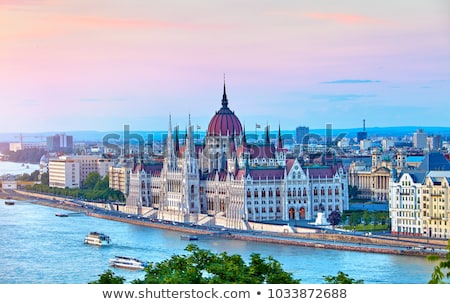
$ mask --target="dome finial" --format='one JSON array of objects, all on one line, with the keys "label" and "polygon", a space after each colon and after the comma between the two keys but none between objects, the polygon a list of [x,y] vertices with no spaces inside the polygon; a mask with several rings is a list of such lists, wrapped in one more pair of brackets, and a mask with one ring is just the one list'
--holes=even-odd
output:
[{"label": "dome finial", "polygon": [[224,88],[222,102],[222,106],[223,108],[227,108],[228,106],[228,102],[226,94],[225,78],[225,72],[224,75]]}]

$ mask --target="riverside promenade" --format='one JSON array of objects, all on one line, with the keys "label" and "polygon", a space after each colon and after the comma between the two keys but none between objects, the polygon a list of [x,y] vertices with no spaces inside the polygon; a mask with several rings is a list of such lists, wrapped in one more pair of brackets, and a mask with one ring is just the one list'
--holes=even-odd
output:
[{"label": "riverside promenade", "polygon": [[258,230],[245,231],[241,230],[233,230],[217,227],[194,226],[178,223],[154,221],[120,212],[98,208],[69,201],[65,198],[19,191],[13,192],[0,192],[0,198],[17,200],[70,211],[84,213],[89,216],[110,220],[123,222],[148,227],[176,231],[201,237],[213,237],[246,241],[299,246],[316,248],[365,252],[426,257],[430,255],[436,255],[444,257],[447,252],[446,248],[447,240],[415,238],[386,235],[359,236],[339,231],[315,232],[291,233],[285,232],[281,233]]}]

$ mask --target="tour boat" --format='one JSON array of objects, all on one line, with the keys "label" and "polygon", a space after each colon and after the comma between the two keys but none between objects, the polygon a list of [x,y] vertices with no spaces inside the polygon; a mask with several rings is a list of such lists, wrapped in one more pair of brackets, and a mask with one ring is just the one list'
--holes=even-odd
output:
[{"label": "tour boat", "polygon": [[116,256],[114,258],[110,259],[110,265],[114,267],[131,269],[134,270],[143,270],[148,264],[148,263],[135,258],[130,257]]},{"label": "tour boat", "polygon": [[16,202],[10,201],[5,201],[5,205],[14,205],[15,203]]},{"label": "tour boat", "polygon": [[68,214],[64,213],[56,213],[55,216],[62,217],[68,217]]},{"label": "tour boat", "polygon": [[96,232],[91,232],[85,237],[84,242],[86,244],[101,246],[104,245],[109,245],[111,241],[109,236],[106,235],[102,233]]},{"label": "tour boat", "polygon": [[181,235],[180,239],[181,238],[183,240],[198,240],[198,236],[192,235]]}]

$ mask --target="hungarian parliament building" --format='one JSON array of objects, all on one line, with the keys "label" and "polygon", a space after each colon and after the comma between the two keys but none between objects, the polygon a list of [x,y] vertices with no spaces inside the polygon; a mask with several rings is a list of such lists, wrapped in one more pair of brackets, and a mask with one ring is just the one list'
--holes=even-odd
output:
[{"label": "hungarian parliament building", "polygon": [[334,210],[341,212],[348,209],[349,204],[347,175],[341,163],[332,156],[324,154],[320,162],[306,164],[298,159],[289,157],[288,150],[284,148],[280,128],[278,132],[278,138],[271,142],[267,126],[264,140],[260,142],[248,141],[240,120],[229,107],[225,86],[220,107],[210,121],[204,140],[201,144],[194,141],[193,127],[189,118],[185,139],[181,145],[177,130],[173,133],[171,118],[169,117],[167,138],[164,149],[164,156],[145,160],[141,157],[136,158],[131,167],[116,165],[109,168],[110,186],[127,194],[125,211],[154,219],[202,225],[213,224],[235,229],[251,229],[249,223],[260,222],[287,223],[298,220],[315,221],[319,215],[325,218]]}]

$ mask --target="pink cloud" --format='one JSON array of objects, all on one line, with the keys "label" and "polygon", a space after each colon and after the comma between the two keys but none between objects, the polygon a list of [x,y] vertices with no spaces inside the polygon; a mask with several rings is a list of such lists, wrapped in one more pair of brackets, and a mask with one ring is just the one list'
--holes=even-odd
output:
[{"label": "pink cloud", "polygon": [[357,24],[374,23],[378,23],[382,21],[378,19],[366,16],[353,14],[329,13],[310,12],[301,14],[304,16],[311,19],[329,21],[341,24]]},{"label": "pink cloud", "polygon": [[68,22],[74,22],[78,25],[82,25],[98,27],[113,28],[145,28],[168,29],[180,29],[184,30],[203,29],[207,29],[218,28],[218,25],[204,25],[200,24],[166,21],[159,20],[137,19],[131,19],[111,17],[85,16],[71,16],[63,18]]}]

